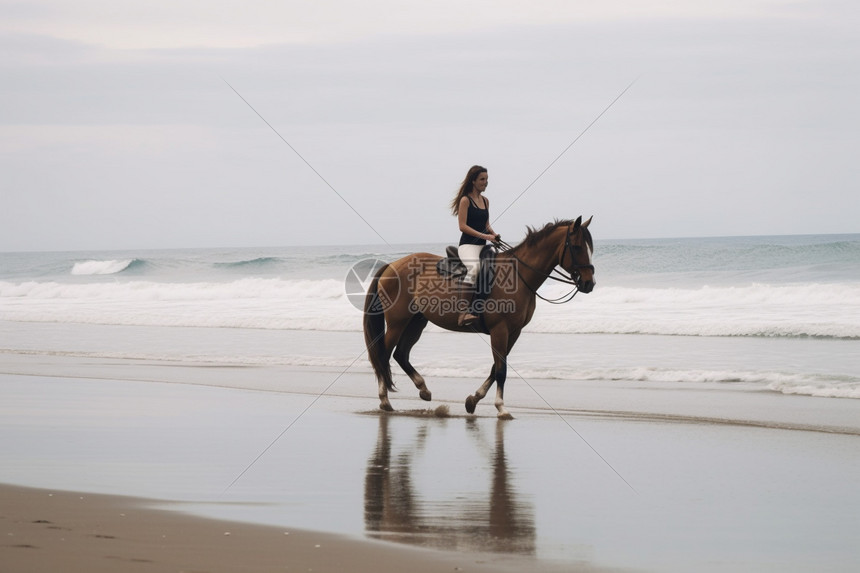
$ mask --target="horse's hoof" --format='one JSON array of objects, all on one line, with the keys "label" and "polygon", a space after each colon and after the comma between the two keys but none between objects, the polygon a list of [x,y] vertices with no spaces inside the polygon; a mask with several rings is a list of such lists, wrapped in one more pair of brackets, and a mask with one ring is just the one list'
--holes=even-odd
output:
[{"label": "horse's hoof", "polygon": [[389,404],[380,404],[379,408],[384,411],[389,412],[390,412],[394,411],[393,407]]},{"label": "horse's hoof", "polygon": [[500,420],[512,420],[515,418],[508,412],[500,412],[497,417]]},{"label": "horse's hoof", "polygon": [[474,397],[471,395],[467,397],[465,402],[465,406],[467,413],[472,414],[474,413],[476,408],[477,402]]},{"label": "horse's hoof", "polygon": [[419,395],[422,400],[427,401],[431,401],[431,396],[432,396],[430,391],[426,389],[420,391]]}]

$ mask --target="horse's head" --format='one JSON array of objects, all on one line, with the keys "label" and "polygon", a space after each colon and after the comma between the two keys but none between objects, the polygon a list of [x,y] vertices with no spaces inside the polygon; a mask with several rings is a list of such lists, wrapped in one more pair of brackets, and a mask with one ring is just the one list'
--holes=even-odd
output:
[{"label": "horse's head", "polygon": [[579,292],[590,293],[595,285],[594,274],[595,270],[592,262],[593,246],[592,238],[588,227],[593,217],[583,223],[581,215],[568,229],[561,259],[561,265],[564,270],[568,272],[575,282]]}]

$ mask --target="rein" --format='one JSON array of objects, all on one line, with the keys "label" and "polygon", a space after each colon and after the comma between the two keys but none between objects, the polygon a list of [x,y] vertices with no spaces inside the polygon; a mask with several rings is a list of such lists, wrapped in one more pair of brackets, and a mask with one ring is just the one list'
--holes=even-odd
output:
[{"label": "rein", "polygon": [[[573,272],[567,277],[563,272],[558,270],[558,266],[562,266],[563,259],[566,252],[570,254],[571,263],[573,263],[573,255],[572,251],[573,247],[570,241],[570,228],[568,228],[564,248],[561,253],[559,261],[548,274],[526,263],[514,254],[511,254],[516,261],[539,275],[543,275],[545,279],[551,279],[574,287],[570,292],[555,299],[550,299],[543,296],[530,286],[517,267],[517,274],[520,279],[532,293],[539,298],[551,304],[563,304],[571,301],[579,291],[577,281],[573,276]],[[513,250],[513,247],[504,241],[500,240],[495,243],[505,252]],[[593,265],[589,264],[575,265],[575,269],[589,268],[594,271]],[[557,272],[559,276],[552,274]]]}]

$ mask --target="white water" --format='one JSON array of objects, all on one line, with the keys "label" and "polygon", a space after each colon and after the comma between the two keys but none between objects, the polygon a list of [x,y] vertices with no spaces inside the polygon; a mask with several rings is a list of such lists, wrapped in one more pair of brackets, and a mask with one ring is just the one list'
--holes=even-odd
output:
[{"label": "white water", "polygon": [[[43,322],[69,322],[90,324],[361,331],[361,315],[346,298],[343,283],[335,279],[295,280],[276,278],[245,278],[229,282],[189,282],[173,283],[137,281],[74,284],[54,282],[0,282],[0,320]],[[541,302],[528,331],[563,334],[588,333],[641,334],[700,336],[750,336],[860,338],[860,284],[833,284],[727,286],[691,288],[658,288],[602,287],[587,295],[579,295],[572,304],[553,306]],[[551,288],[544,290],[549,297],[561,292]]]},{"label": "white water", "polygon": [[127,259],[123,260],[92,260],[75,263],[70,274],[79,276],[84,275],[107,275],[119,273],[126,269],[133,263],[133,259]]}]

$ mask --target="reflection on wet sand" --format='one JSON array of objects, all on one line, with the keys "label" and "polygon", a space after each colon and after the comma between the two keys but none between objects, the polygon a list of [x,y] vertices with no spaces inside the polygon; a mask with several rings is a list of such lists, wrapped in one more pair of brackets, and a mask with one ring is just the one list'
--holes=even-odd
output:
[{"label": "reflection on wet sand", "polygon": [[[495,421],[495,445],[489,449],[481,426],[472,419],[454,420],[399,418],[395,445],[389,428],[395,416],[380,414],[377,445],[367,464],[365,487],[365,527],[369,536],[386,540],[437,548],[531,555],[535,553],[536,538],[533,505],[519,502],[512,486],[504,445],[505,420]],[[437,463],[427,475],[418,475],[416,470],[426,463],[426,450],[434,429],[448,423],[465,423],[464,434],[470,436],[481,451],[490,450],[489,465],[481,465],[478,475],[485,475],[487,481],[466,484],[465,488],[449,487],[428,496],[414,482],[432,480],[438,471],[452,473],[464,470],[461,464],[441,467]],[[489,480],[489,493],[476,495],[469,487],[483,490]]]}]

